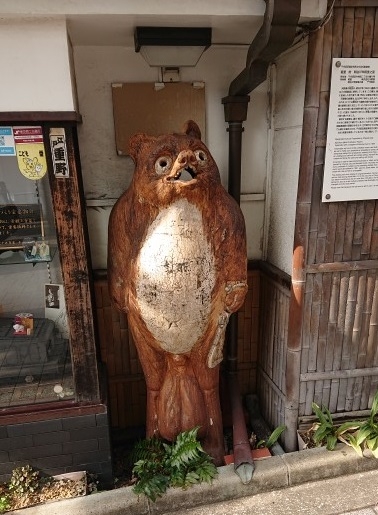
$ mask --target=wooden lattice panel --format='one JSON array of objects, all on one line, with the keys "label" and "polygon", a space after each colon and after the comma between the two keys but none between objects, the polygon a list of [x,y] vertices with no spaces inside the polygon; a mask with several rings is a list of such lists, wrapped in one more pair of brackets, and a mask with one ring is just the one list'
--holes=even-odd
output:
[{"label": "wooden lattice panel", "polygon": [[289,278],[281,274],[277,275],[279,271],[264,267],[260,279],[260,337],[258,363],[258,377],[257,390],[259,395],[261,411],[265,419],[273,428],[285,422],[286,363],[286,356],[288,332],[290,289]]}]

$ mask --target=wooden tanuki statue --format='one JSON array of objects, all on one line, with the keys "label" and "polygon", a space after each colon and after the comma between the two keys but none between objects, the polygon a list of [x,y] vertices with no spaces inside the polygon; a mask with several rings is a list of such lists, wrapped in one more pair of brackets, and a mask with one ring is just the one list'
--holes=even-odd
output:
[{"label": "wooden tanuki statue", "polygon": [[127,313],[130,328],[137,348],[147,384],[147,436],[157,435],[171,442],[181,432],[200,426],[198,434],[204,448],[214,459],[217,466],[223,462],[223,432],[219,398],[219,371],[226,327],[230,314],[239,309],[247,292],[246,275],[246,243],[244,219],[239,207],[222,186],[217,166],[205,145],[201,141],[201,132],[194,121],[185,123],[185,133],[150,137],[144,134],[137,134],[130,139],[130,155],[137,164],[131,185],[114,206],[109,220],[108,265],[109,286],[112,299],[119,310]]}]

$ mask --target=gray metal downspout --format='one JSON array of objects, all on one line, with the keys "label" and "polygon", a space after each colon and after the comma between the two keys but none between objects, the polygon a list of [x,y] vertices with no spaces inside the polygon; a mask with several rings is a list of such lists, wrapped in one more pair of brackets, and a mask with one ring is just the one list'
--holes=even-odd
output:
[{"label": "gray metal downspout", "polygon": [[[301,0],[266,0],[266,8],[262,26],[250,46],[248,51],[245,69],[231,82],[228,96],[222,99],[225,113],[225,120],[229,125],[227,130],[229,134],[229,169],[228,174],[229,192],[240,204],[241,166],[241,156],[243,123],[247,118],[249,95],[254,89],[266,79],[269,64],[292,44],[295,37],[301,10]],[[242,401],[237,378],[237,315],[233,314],[230,319],[227,330],[227,371],[232,412],[233,434],[234,469],[244,484],[250,483],[253,475],[254,467],[243,411]]]}]

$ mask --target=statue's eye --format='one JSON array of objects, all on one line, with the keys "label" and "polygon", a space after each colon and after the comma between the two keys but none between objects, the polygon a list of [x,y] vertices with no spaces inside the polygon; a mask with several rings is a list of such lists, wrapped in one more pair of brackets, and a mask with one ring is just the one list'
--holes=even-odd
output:
[{"label": "statue's eye", "polygon": [[195,153],[196,158],[198,163],[200,166],[206,163],[207,161],[207,154],[202,150],[196,150]]},{"label": "statue's eye", "polygon": [[160,175],[165,173],[169,171],[171,167],[172,163],[172,159],[170,157],[166,156],[162,156],[157,159],[155,163],[155,169],[156,173]]}]

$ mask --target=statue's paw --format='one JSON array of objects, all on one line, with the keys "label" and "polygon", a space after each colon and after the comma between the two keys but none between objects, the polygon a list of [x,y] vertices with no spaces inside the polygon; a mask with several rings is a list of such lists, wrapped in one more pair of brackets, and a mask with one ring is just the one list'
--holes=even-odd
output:
[{"label": "statue's paw", "polygon": [[244,301],[246,294],[248,290],[248,285],[244,282],[228,282],[225,289],[226,291],[225,308],[227,312],[232,313],[238,310],[242,305]]}]

